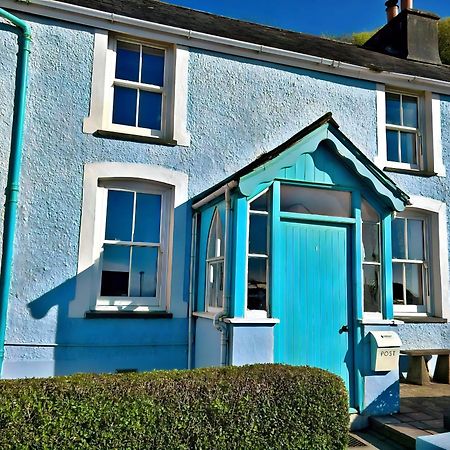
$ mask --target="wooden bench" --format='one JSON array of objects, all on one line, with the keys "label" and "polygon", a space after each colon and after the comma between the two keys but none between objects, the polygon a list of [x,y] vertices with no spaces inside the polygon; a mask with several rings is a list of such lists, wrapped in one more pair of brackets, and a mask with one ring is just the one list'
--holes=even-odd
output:
[{"label": "wooden bench", "polygon": [[400,354],[408,355],[409,361],[407,376],[406,381],[412,384],[423,385],[430,384],[430,378],[425,358],[427,356],[437,355],[438,356],[433,379],[434,382],[441,383],[450,384],[450,349],[425,349],[421,350],[402,350]]}]

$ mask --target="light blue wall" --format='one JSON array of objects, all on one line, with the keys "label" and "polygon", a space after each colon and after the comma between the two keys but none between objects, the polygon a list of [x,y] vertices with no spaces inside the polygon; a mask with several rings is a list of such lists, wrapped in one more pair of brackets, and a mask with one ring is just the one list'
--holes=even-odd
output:
[{"label": "light blue wall", "polygon": [[234,325],[230,327],[231,329],[231,364],[236,365],[273,363],[274,359],[274,344],[273,325],[268,326],[260,325]]},{"label": "light blue wall", "polygon": [[[175,315],[173,320],[92,320],[68,318],[68,304],[73,297],[77,266],[81,203],[83,165],[90,162],[109,161],[155,164],[185,172],[189,175],[189,195],[193,196],[231,174],[265,151],[270,150],[328,111],[332,111],[343,132],[361,149],[373,156],[376,150],[376,95],[373,83],[247,60],[193,49],[189,60],[188,129],[191,135],[191,147],[171,147],[101,138],[82,133],[82,121],[89,114],[94,32],[87,28],[29,16],[33,34],[20,205],[7,336],[5,375],[12,376],[34,373],[67,373],[77,366],[71,362],[81,359],[80,368],[99,371],[119,368],[180,367],[185,365],[187,334],[186,314],[188,293],[189,220],[178,222],[177,244],[173,275],[171,307]],[[15,57],[15,37],[1,30],[0,89],[0,202],[3,203],[11,121]],[[450,190],[446,179],[428,179],[396,175],[395,180],[409,192],[445,200]],[[445,156],[450,152],[449,98],[442,101]],[[135,360],[130,356],[135,350],[125,350],[127,343],[142,343]],[[28,344],[14,347],[10,344]]]},{"label": "light blue wall", "polygon": [[197,317],[195,320],[195,343],[194,350],[195,348],[194,366],[195,368],[206,367],[220,366],[222,363],[222,334],[213,326],[213,320],[206,318]]}]

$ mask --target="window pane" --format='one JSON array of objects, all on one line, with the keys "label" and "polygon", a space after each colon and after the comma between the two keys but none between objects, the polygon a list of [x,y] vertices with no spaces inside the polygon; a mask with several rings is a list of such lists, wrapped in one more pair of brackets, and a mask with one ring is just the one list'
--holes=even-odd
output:
[{"label": "window pane", "polygon": [[220,219],[220,214],[216,212],[213,217],[213,222],[211,223],[208,241],[208,246],[207,257],[208,259],[222,256],[224,255],[223,250],[224,245],[222,235],[222,227]]},{"label": "window pane", "polygon": [[377,223],[380,221],[379,215],[377,211],[370,205],[368,201],[363,198],[362,197],[361,206],[361,216],[363,221]]},{"label": "window pane", "polygon": [[393,296],[394,304],[398,304],[403,305],[404,303],[404,296],[403,263],[393,263]]},{"label": "window pane", "polygon": [[413,260],[424,260],[424,250],[423,221],[415,219],[407,219],[408,245],[408,259]]},{"label": "window pane", "polygon": [[102,271],[101,290],[101,296],[128,296],[129,263],[130,259],[130,247],[115,245],[105,245],[103,251]]},{"label": "window pane", "polygon": [[281,211],[311,214],[316,214],[343,217],[351,217],[351,196],[350,192],[311,188],[289,185],[281,185]]},{"label": "window pane", "polygon": [[143,83],[155,85],[159,86],[163,86],[164,82],[164,50],[157,49],[148,47],[143,47],[142,61],[141,82]]},{"label": "window pane", "polygon": [[418,112],[417,97],[403,96],[402,100],[403,110],[403,125],[405,126],[417,128],[418,126]]},{"label": "window pane", "polygon": [[260,215],[250,214],[249,241],[249,253],[254,254],[267,254],[267,224],[268,216],[264,215]]},{"label": "window pane", "polygon": [[108,190],[107,210],[106,221],[105,240],[113,240],[132,241],[133,204],[134,200],[134,193],[125,191]]},{"label": "window pane", "polygon": [[157,93],[149,92],[140,90],[139,111],[138,126],[144,128],[159,130],[161,129],[161,119],[162,99],[162,95]]},{"label": "window pane", "polygon": [[251,310],[266,310],[266,290],[267,286],[266,279],[266,274],[267,258],[249,258],[248,263],[248,291],[247,308]]},{"label": "window pane", "polygon": [[401,132],[401,162],[412,164],[417,164],[416,149],[416,134],[414,133]]},{"label": "window pane", "polygon": [[364,312],[381,312],[380,289],[380,270],[379,266],[367,265],[363,265],[364,285]]},{"label": "window pane", "polygon": [[116,64],[116,68],[115,77],[120,79],[134,81],[139,81],[139,66],[140,52],[139,45],[132,44],[119,41],[117,43]]},{"label": "window pane", "polygon": [[380,251],[379,250],[379,225],[371,223],[364,223],[363,221],[362,228],[363,250],[363,260],[367,262],[379,262]]},{"label": "window pane", "polygon": [[136,210],[134,236],[134,242],[145,242],[160,243],[160,231],[161,209],[161,195],[137,193],[136,202]]},{"label": "window pane", "polygon": [[405,242],[405,219],[400,218],[396,218],[392,223],[392,255],[394,259],[406,259]]},{"label": "window pane", "polygon": [[208,266],[208,305],[212,307],[221,308],[223,305],[223,261],[216,261],[218,262],[209,263]]},{"label": "window pane", "polygon": [[398,94],[386,93],[386,123],[391,124],[397,125],[401,125],[400,116],[400,95]]},{"label": "window pane", "polygon": [[140,247],[132,247],[132,258],[130,284],[130,296],[137,297],[156,297],[157,279],[158,248]]},{"label": "window pane", "polygon": [[261,195],[250,203],[250,209],[254,211],[268,211],[268,192],[265,193]]},{"label": "window pane", "polygon": [[399,161],[399,143],[398,139],[399,139],[398,131],[389,130],[388,129],[386,133],[387,143],[387,157],[388,161],[400,162]]},{"label": "window pane", "polygon": [[411,305],[422,305],[423,303],[422,273],[422,264],[405,264],[406,274],[406,304]]},{"label": "window pane", "polygon": [[114,90],[113,116],[112,121],[113,123],[131,126],[135,126],[136,124],[137,91],[138,90],[115,86]]}]

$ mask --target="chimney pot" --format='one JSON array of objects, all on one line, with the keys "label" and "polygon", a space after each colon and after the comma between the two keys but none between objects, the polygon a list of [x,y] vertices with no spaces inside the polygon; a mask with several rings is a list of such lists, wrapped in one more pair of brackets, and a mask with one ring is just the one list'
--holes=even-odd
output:
[{"label": "chimney pot", "polygon": [[413,7],[413,0],[402,0],[401,3],[401,9],[402,11],[406,9],[412,9]]},{"label": "chimney pot", "polygon": [[387,20],[389,22],[395,17],[397,16],[399,11],[398,6],[398,0],[387,0],[385,4],[386,8]]}]

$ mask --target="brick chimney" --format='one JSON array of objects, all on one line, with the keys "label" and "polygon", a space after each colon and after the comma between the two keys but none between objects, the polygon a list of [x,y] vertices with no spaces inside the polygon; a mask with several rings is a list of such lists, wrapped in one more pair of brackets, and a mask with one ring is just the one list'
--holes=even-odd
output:
[{"label": "brick chimney", "polygon": [[363,47],[371,50],[405,59],[434,64],[441,64],[438,42],[438,26],[439,16],[432,13],[413,9],[413,0],[402,0],[401,5],[402,9],[400,13],[396,14],[398,10],[397,0],[389,0],[385,2],[388,21],[386,25],[381,29],[365,43]]}]

